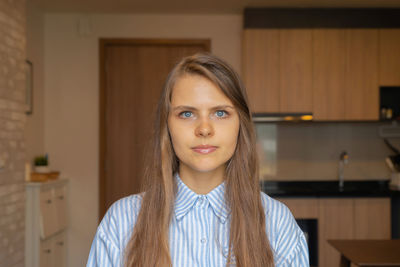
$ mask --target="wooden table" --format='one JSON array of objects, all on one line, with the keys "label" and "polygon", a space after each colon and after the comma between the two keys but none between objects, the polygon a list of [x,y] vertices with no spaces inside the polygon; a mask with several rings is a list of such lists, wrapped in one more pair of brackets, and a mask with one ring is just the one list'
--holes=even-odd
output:
[{"label": "wooden table", "polygon": [[340,267],[350,267],[350,263],[353,263],[361,267],[366,266],[370,267],[373,266],[378,267],[400,266],[400,239],[395,240],[327,240],[331,245],[340,252],[341,256]]}]

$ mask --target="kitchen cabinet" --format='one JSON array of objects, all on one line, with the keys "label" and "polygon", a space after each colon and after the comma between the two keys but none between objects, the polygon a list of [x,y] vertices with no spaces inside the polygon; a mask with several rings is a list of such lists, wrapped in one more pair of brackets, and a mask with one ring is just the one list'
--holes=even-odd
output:
[{"label": "kitchen cabinet", "polygon": [[280,97],[279,101],[280,105],[280,112],[312,112],[312,39],[312,31],[309,29],[282,29],[280,32],[280,49],[279,53],[280,57]]},{"label": "kitchen cabinet", "polygon": [[335,198],[333,199],[320,199],[319,204],[319,219],[318,224],[319,226],[318,231],[319,241],[318,239],[319,247],[319,266],[330,267],[335,267],[339,266],[340,260],[340,254],[326,241],[329,239],[352,239],[354,235],[353,229],[354,217],[354,203],[352,199],[347,199]]},{"label": "kitchen cabinet", "polygon": [[344,29],[315,29],[313,32],[313,88],[312,92],[313,98],[313,111],[314,119],[327,121],[328,120],[342,120],[345,116],[345,102],[343,97],[346,91],[345,84],[345,79],[346,59],[344,53],[346,50],[346,33]]},{"label": "kitchen cabinet", "polygon": [[379,32],[379,84],[382,86],[400,86],[400,29],[380,29]]},{"label": "kitchen cabinet", "polygon": [[340,260],[340,254],[326,241],[330,239],[391,239],[391,218],[390,211],[391,207],[390,198],[386,197],[366,198],[362,197],[358,198],[352,198],[348,197],[344,198],[324,198],[320,197],[316,198],[286,198],[282,197],[277,199],[284,203],[289,208],[296,219],[318,219],[318,252],[319,266],[328,267],[335,267],[339,266]]},{"label": "kitchen cabinet", "polygon": [[346,29],[346,41],[347,45],[346,54],[346,62],[345,91],[344,97],[345,105],[345,120],[379,120],[379,96],[378,73],[378,29]]},{"label": "kitchen cabinet", "polygon": [[354,199],[355,214],[354,219],[354,239],[391,239],[391,204],[389,198],[360,198],[358,199]]},{"label": "kitchen cabinet", "polygon": [[301,199],[296,198],[290,199],[292,198],[279,198],[278,200],[284,203],[291,211],[293,215],[296,219],[313,219],[318,218],[319,210],[318,203],[318,199],[301,198]]},{"label": "kitchen cabinet", "polygon": [[280,31],[276,29],[267,29],[259,30],[255,29],[253,30],[245,30],[243,38],[243,55],[242,59],[243,65],[243,78],[246,85],[252,111],[255,112],[271,112],[273,113],[280,112],[280,105],[279,101],[280,97],[280,59],[279,55],[280,47],[280,40],[279,42]]},{"label": "kitchen cabinet", "polygon": [[315,120],[330,121],[347,120],[351,121],[378,120],[379,116],[378,50],[379,36],[378,29],[245,29],[243,39],[243,75],[249,95],[250,102],[255,112],[312,112]]},{"label": "kitchen cabinet", "polygon": [[25,267],[49,267],[58,266],[62,267],[66,266],[66,232],[68,219],[67,216],[67,179],[62,179],[40,183],[38,182],[26,184],[26,195],[25,240]]},{"label": "kitchen cabinet", "polygon": [[314,107],[313,111],[315,120],[321,120],[325,121],[334,120],[348,120],[352,121],[361,120],[378,120],[379,116],[379,102],[378,69],[378,30],[374,29],[317,29],[313,31],[313,97]]},{"label": "kitchen cabinet", "polygon": [[260,30],[254,29],[244,31],[243,42],[243,76],[249,96],[251,108],[255,112],[312,112],[312,95],[311,91],[312,71],[312,60],[311,53],[312,37],[311,30],[303,29],[264,29]]}]

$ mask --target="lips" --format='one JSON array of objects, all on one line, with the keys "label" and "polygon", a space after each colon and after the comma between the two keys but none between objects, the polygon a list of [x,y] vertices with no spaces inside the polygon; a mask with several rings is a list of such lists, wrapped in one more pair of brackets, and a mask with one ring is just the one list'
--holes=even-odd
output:
[{"label": "lips", "polygon": [[217,148],[216,146],[206,145],[198,145],[200,146],[193,147],[192,150],[198,153],[203,154],[208,154],[214,152]]}]

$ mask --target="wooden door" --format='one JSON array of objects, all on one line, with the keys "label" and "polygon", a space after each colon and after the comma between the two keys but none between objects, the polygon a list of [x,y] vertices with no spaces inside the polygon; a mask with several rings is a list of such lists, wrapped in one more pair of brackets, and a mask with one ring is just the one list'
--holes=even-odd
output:
[{"label": "wooden door", "polygon": [[141,189],[141,178],[143,174],[144,156],[149,143],[158,99],[164,83],[170,70],[182,57],[194,54],[198,51],[210,51],[210,40],[116,40],[102,39],[100,43],[100,75],[101,79],[100,96],[100,199],[99,206],[100,210],[99,219],[101,219],[110,205],[115,201],[125,196],[138,193]]}]

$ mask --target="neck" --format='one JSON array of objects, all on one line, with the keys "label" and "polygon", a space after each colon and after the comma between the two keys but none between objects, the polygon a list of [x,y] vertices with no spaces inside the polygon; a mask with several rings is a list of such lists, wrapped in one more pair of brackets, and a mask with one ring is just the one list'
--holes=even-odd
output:
[{"label": "neck", "polygon": [[225,166],[221,166],[221,167],[209,172],[199,172],[189,168],[181,164],[179,168],[179,175],[181,179],[185,184],[187,186],[197,194],[207,194],[224,181]]}]

